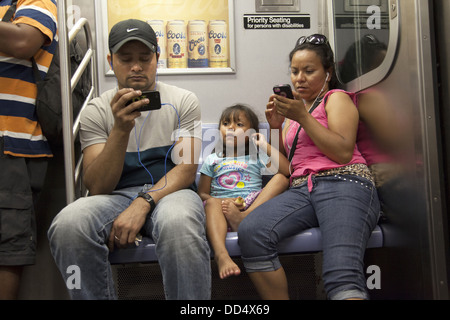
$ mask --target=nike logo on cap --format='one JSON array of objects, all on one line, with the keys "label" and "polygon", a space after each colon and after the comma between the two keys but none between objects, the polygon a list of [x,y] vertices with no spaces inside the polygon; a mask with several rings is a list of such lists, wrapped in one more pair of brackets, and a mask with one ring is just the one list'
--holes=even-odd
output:
[{"label": "nike logo on cap", "polygon": [[127,29],[127,31],[128,33],[134,31],[139,30],[139,28],[133,28],[131,29]]}]

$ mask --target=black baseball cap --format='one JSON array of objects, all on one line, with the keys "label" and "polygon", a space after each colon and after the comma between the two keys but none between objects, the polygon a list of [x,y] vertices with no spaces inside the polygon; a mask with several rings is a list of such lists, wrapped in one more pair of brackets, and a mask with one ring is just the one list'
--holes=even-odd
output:
[{"label": "black baseball cap", "polygon": [[119,22],[113,26],[110,32],[109,37],[109,48],[111,53],[115,53],[126,43],[132,40],[137,40],[142,42],[154,52],[157,52],[157,46],[158,46],[156,34],[152,28],[149,24],[143,21],[135,19],[130,19]]}]

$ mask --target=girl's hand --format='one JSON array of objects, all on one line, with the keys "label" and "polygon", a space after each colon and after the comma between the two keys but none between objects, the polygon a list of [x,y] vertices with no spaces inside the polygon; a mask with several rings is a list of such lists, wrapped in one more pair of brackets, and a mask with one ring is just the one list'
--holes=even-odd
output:
[{"label": "girl's hand", "polygon": [[251,138],[253,142],[258,149],[262,149],[263,151],[267,152],[267,143],[268,145],[266,138],[263,134],[259,133],[255,133],[253,134],[252,134]]}]

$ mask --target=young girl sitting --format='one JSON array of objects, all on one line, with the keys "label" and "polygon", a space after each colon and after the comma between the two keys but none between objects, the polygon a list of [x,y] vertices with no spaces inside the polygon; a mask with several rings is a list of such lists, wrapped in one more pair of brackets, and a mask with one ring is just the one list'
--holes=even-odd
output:
[{"label": "young girl sitting", "polygon": [[[249,107],[242,105],[235,105],[224,110],[220,118],[219,127],[223,151],[217,151],[206,158],[200,171],[201,173],[198,192],[205,204],[207,236],[213,248],[216,262],[218,266],[220,278],[224,279],[230,276],[240,274],[240,269],[233,261],[229,255],[225,245],[225,241],[229,224],[232,231],[237,231],[240,222],[256,207],[286,190],[289,184],[289,163],[286,157],[268,143],[262,134],[257,133],[259,125],[258,117]],[[263,168],[268,168],[270,172],[276,174],[262,190],[262,172]],[[260,152],[255,152],[258,147]]]}]

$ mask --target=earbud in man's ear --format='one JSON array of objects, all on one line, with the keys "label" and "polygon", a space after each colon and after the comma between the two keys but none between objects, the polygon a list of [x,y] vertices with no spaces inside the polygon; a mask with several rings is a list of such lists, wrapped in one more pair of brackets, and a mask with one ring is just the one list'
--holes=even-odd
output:
[{"label": "earbud in man's ear", "polygon": [[112,71],[113,69],[113,60],[112,56],[108,55],[107,60],[109,65],[110,65]]},{"label": "earbud in man's ear", "polygon": [[326,81],[328,81],[330,74],[328,71],[327,74]]}]

